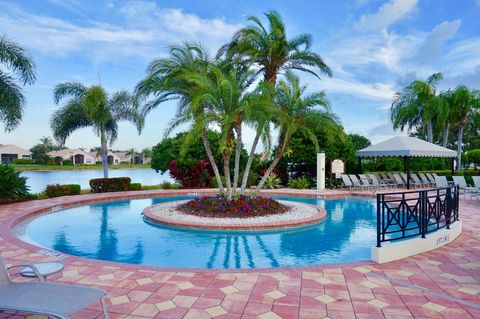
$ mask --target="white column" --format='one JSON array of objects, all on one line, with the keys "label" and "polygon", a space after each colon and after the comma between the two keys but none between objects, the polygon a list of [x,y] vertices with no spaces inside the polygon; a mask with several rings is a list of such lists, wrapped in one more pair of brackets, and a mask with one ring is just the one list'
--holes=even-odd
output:
[{"label": "white column", "polygon": [[325,188],[325,153],[321,152],[323,153],[317,153],[317,190],[324,190]]}]

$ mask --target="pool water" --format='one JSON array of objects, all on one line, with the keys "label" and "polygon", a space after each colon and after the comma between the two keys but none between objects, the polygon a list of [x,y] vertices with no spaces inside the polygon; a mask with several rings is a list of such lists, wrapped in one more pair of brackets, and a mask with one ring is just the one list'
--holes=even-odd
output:
[{"label": "pool water", "polygon": [[283,197],[277,199],[301,202],[320,206],[326,208],[327,216],[323,221],[306,227],[265,231],[217,231],[195,230],[155,225],[143,219],[142,212],[145,207],[167,201],[187,199],[188,197],[144,199],[119,201],[75,207],[40,216],[32,220],[25,228],[25,234],[29,239],[42,246],[65,253],[84,257],[104,260],[146,265],[189,268],[269,268],[357,261],[370,259],[370,249],[375,244],[376,234],[375,202],[371,199],[357,198],[335,199],[331,200]]}]

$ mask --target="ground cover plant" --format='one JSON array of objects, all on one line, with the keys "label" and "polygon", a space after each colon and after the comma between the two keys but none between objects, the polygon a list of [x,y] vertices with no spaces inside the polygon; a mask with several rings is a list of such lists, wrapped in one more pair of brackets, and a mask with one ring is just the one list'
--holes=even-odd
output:
[{"label": "ground cover plant", "polygon": [[203,197],[197,197],[178,207],[179,210],[188,214],[207,217],[232,217],[239,218],[254,217],[277,214],[284,213],[288,208],[279,202],[271,198],[259,196],[254,197],[240,196],[236,199],[229,200],[221,196],[205,196]]}]

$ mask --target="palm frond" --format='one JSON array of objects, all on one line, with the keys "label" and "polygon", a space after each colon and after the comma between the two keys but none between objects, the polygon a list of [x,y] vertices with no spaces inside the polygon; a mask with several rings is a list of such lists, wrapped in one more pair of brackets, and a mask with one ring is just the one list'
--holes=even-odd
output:
[{"label": "palm frond", "polygon": [[88,88],[81,83],[77,82],[65,82],[57,85],[56,86],[53,93],[54,97],[54,103],[57,104],[65,97],[82,98],[85,93],[87,89]]},{"label": "palm frond", "polygon": [[77,99],[72,99],[67,103],[59,109],[55,111],[52,115],[50,119],[50,125],[53,132],[53,137],[62,145],[64,145],[66,139],[76,130],[84,127],[93,126],[93,122],[92,122],[85,112],[83,104],[81,100]]},{"label": "palm frond", "polygon": [[6,64],[14,73],[18,75],[19,79],[25,84],[33,84],[36,78],[36,65],[33,59],[29,55],[25,49],[24,49],[16,43],[8,40],[4,35],[0,39],[0,63]]},{"label": "palm frond", "polygon": [[16,83],[14,78],[0,70],[0,119],[5,125],[5,130],[10,131],[17,127],[20,123],[25,105],[25,98],[22,90]]}]

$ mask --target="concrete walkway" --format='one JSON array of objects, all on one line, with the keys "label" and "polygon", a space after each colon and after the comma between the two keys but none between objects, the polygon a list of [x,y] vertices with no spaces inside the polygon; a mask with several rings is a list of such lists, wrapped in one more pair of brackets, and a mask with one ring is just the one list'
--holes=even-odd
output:
[{"label": "concrete walkway", "polygon": [[[460,214],[464,229],[462,235],[452,243],[436,250],[387,264],[378,265],[370,261],[348,264],[238,271],[175,269],[123,264],[86,259],[73,256],[62,258],[46,256],[43,249],[20,241],[8,231],[15,220],[22,219],[36,211],[69,206],[87,202],[128,197],[138,197],[163,194],[174,195],[192,193],[192,191],[175,190],[75,196],[0,206],[0,251],[8,264],[61,260],[66,266],[63,273],[52,276],[48,280],[98,287],[107,291],[107,301],[111,318],[258,318],[263,319],[286,318],[378,318],[480,318],[480,202],[462,200]],[[101,318],[100,304],[95,304],[76,314],[73,318]],[[0,318],[39,318],[34,316],[0,312]],[[328,196],[334,192],[319,193],[314,191],[305,192],[295,191],[295,195]],[[335,192],[336,195],[343,195],[347,192]]]}]

